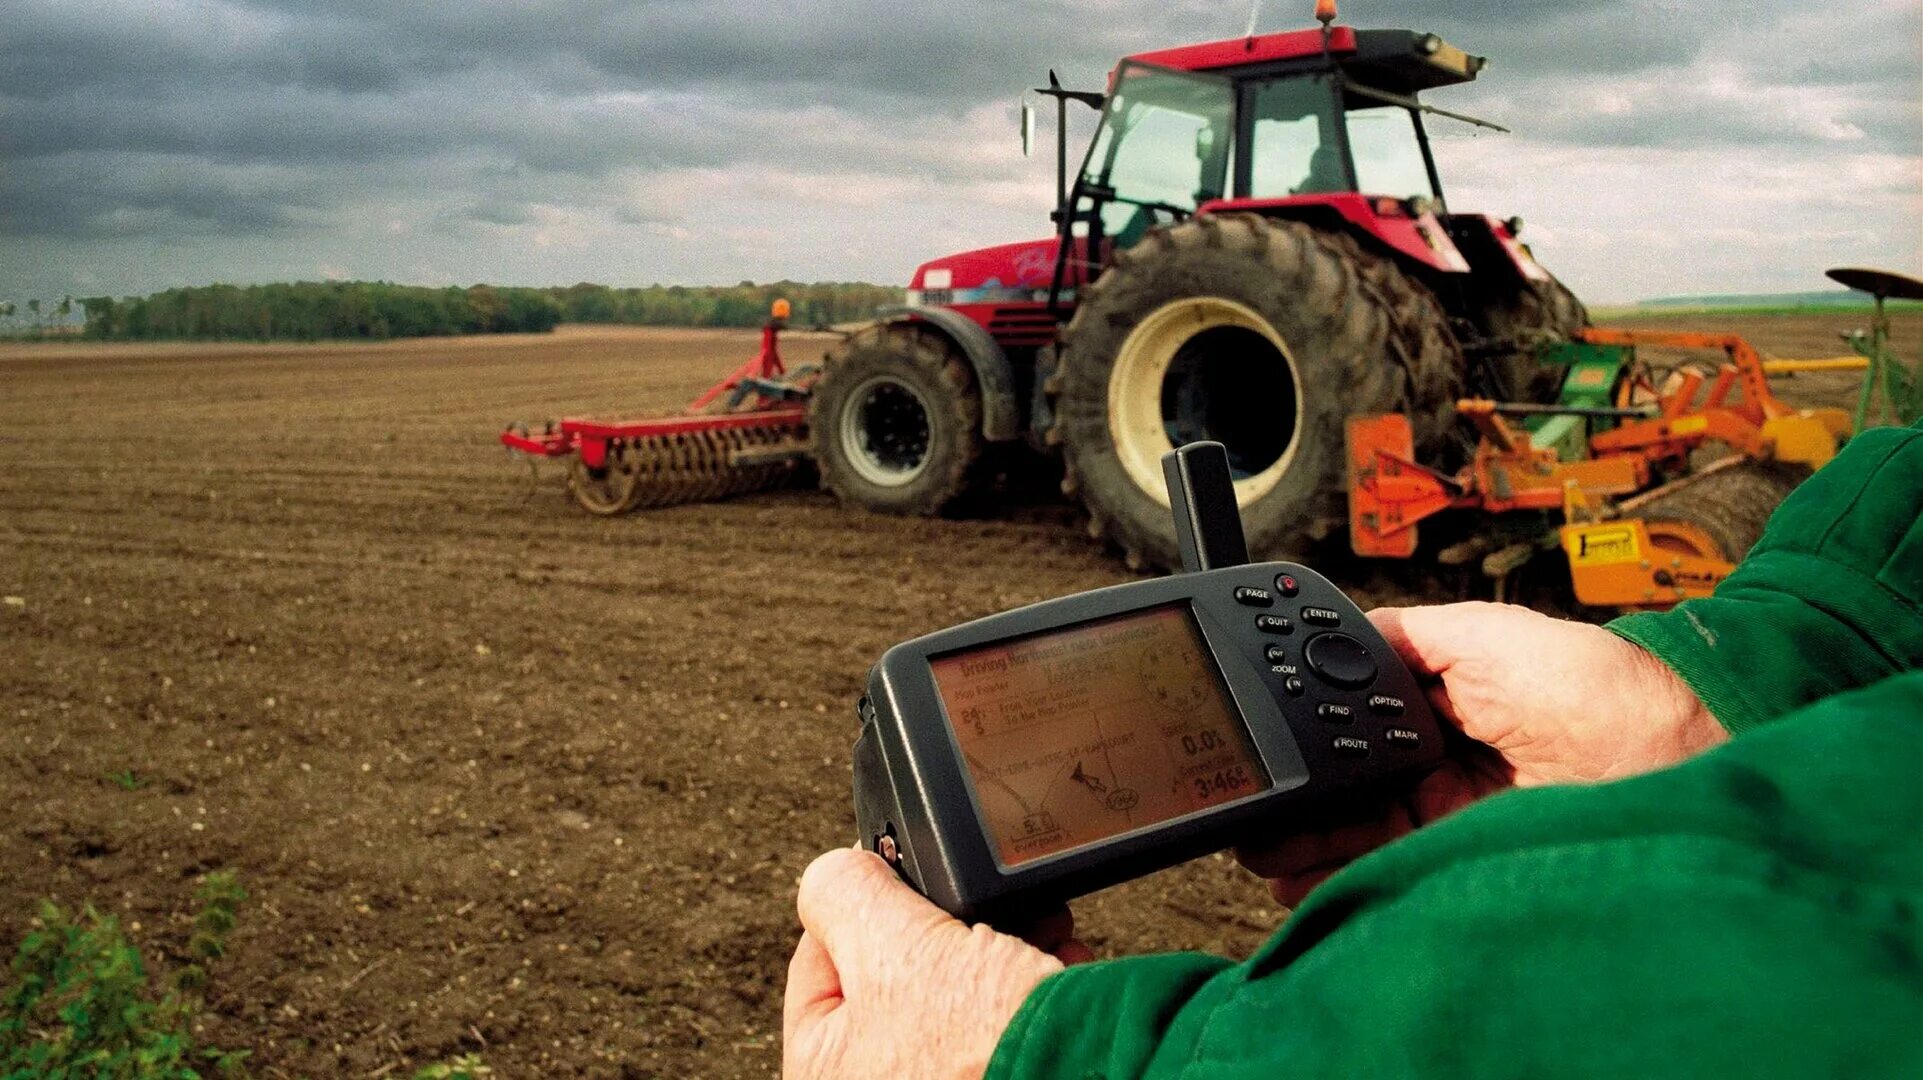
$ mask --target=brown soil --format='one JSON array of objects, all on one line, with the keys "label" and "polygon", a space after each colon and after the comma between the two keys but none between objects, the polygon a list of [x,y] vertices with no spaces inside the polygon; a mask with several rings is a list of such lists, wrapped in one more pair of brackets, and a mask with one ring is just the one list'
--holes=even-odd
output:
[{"label": "brown soil", "polygon": [[[336,346],[14,346],[0,348],[0,593],[25,601],[0,607],[0,799],[0,945],[18,940],[38,897],[120,913],[154,957],[180,950],[195,877],[231,867],[253,894],[214,981],[203,1037],[218,1046],[251,1048],[262,1075],[393,1075],[456,1053],[479,1051],[502,1075],[753,1076],[773,1074],[795,878],[812,854],[852,839],[848,786],[853,704],[867,666],[890,643],[958,620],[1133,576],[1084,538],[1074,512],[1041,499],[968,521],[859,516],[815,491],[788,491],[599,521],[566,504],[555,468],[537,480],[492,441],[507,419],[671,410],[754,349],[752,333],[579,328],[544,337]],[[1217,856],[1078,904],[1084,936],[1107,954],[1179,947],[1245,953],[1282,917],[1258,884]],[[1832,355],[1841,319],[1749,319],[1760,345],[1786,355]],[[1410,598],[1398,574],[1343,567],[1364,605]],[[790,359],[812,358],[826,340],[791,335]],[[1791,383],[1835,397],[1846,382]]]}]

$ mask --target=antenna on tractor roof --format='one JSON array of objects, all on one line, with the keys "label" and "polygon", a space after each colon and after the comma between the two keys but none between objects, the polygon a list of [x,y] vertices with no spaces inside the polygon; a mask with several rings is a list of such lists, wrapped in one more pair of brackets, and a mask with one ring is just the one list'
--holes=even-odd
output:
[{"label": "antenna on tractor roof", "polygon": [[1261,0],[1252,0],[1251,9],[1243,37],[1249,38],[1254,36],[1259,14]]}]

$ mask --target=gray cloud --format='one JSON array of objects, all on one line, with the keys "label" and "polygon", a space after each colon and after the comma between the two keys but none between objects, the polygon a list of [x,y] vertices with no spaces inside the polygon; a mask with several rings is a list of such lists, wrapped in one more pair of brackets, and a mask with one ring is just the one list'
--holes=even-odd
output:
[{"label": "gray cloud", "polygon": [[[1053,66],[1073,85],[1094,86],[1121,53],[1238,33],[1245,7],[1143,0],[1015,0],[918,8],[875,0],[812,0],[786,5],[675,0],[541,0],[507,5],[385,0],[98,0],[88,5],[25,0],[8,16],[0,47],[0,233],[34,241],[0,269],[0,291],[60,290],[85,276],[120,291],[226,276],[236,267],[298,277],[295,252],[314,251],[357,274],[402,278],[443,274],[540,280],[735,279],[828,264],[809,244],[823,238],[842,267],[824,276],[898,278],[924,256],[1044,231],[1051,163],[1013,155],[1012,101]],[[1438,103],[1488,114],[1519,129],[1517,148],[1544,162],[1568,152],[1722,151],[1732,187],[1745,174],[1837,157],[1891,162],[1884,215],[1922,212],[1923,2],[1859,3],[1818,10],[1789,0],[1454,0],[1446,5],[1348,0],[1345,21],[1432,29],[1495,62],[1481,82],[1435,95]],[[1864,208],[1813,190],[1799,204],[1888,237],[1902,222],[1863,225]],[[1469,161],[1452,193],[1519,198]],[[1306,23],[1306,4],[1266,4],[1265,29]],[[1551,190],[1583,178],[1546,174],[1533,182]],[[1650,217],[1666,212],[1662,198],[1645,195]],[[251,239],[263,257],[235,257]],[[1555,209],[1531,215],[1554,229]]]}]

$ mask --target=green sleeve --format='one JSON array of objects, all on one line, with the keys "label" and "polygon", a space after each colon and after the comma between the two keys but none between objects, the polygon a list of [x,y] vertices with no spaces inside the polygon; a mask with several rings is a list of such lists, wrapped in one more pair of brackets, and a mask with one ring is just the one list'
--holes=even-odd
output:
[{"label": "green sleeve", "polygon": [[1047,979],[1029,996],[999,1043],[987,1077],[1123,1078],[1160,1074],[1155,1063],[1180,1059],[1198,1038],[1200,1023],[1241,984],[1240,976],[1229,960],[1200,954],[1186,953],[1146,956],[1079,965]]},{"label": "green sleeve", "polygon": [[1609,784],[1521,789],[1485,800],[1362,858],[1321,886],[1260,951],[1239,966],[1190,956],[1148,957],[1072,968],[1045,981],[1018,1012],[987,1070],[991,1080],[1265,1080],[1281,1077],[1655,1077],[1923,1076],[1923,846],[1913,842],[1914,822],[1923,819],[1923,671],[1820,703],[1667,771]]},{"label": "green sleeve", "polygon": [[1609,623],[1608,629],[1648,650],[1686,681],[1725,728],[1738,734],[1820,699],[1923,665],[1923,429],[1876,429],[1855,437],[1836,459],[1797,488],[1775,513],[1758,545],[1711,597],[1687,601],[1668,612],[1629,615]]}]

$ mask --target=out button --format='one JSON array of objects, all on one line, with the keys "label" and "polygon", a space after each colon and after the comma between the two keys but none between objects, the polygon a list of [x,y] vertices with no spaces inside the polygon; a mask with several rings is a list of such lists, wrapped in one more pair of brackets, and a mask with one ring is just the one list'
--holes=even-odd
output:
[{"label": "out button", "polygon": [[1378,670],[1373,656],[1361,641],[1339,632],[1317,634],[1308,640],[1304,648],[1304,661],[1315,674],[1335,686],[1350,689],[1362,688],[1374,680]]}]

